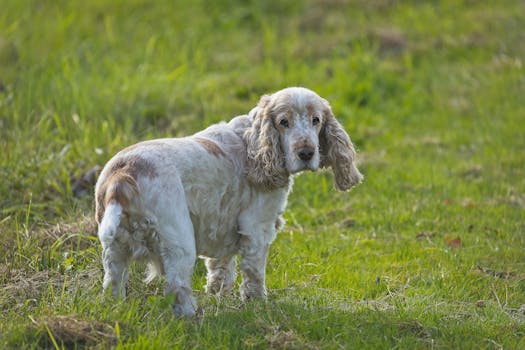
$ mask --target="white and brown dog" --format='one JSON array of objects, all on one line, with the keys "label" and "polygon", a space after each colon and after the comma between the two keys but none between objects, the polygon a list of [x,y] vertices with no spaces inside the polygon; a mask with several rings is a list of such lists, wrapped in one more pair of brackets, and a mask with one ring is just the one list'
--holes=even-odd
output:
[{"label": "white and brown dog", "polygon": [[128,278],[127,267],[135,259],[146,261],[149,266],[148,280],[163,274],[167,280],[165,293],[174,292],[176,302],[174,309],[175,315],[190,316],[195,314],[197,306],[192,293],[191,278],[197,256],[204,257],[207,269],[207,292],[226,293],[232,291],[236,280],[235,274],[236,254],[241,254],[240,269],[242,276],[240,291],[243,298],[266,296],[265,269],[268,250],[283,222],[281,217],[292,185],[292,175],[302,171],[330,167],[334,171],[336,188],[344,191],[359,183],[363,178],[355,165],[355,150],[349,137],[334,117],[327,101],[308,89],[294,87],[263,96],[258,104],[249,114],[236,117],[227,123],[219,123],[189,137],[161,139],[142,142],[122,150],[105,165],[96,185],[96,219],[99,225],[98,236],[103,246],[104,289],[111,287],[112,295],[125,297],[125,285]]}]

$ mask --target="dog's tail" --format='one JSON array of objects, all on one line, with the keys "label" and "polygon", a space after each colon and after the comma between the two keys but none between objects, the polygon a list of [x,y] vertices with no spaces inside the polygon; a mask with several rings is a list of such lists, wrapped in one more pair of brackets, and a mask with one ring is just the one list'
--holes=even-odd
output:
[{"label": "dog's tail", "polygon": [[118,227],[120,223],[123,210],[122,206],[118,203],[114,202],[110,202],[107,206],[102,220],[99,225],[98,232],[98,236],[103,245],[105,246],[111,243],[115,236]]},{"label": "dog's tail", "polygon": [[97,192],[96,209],[96,219],[99,224],[98,237],[104,246],[112,242],[115,236],[117,229],[120,224],[123,212],[129,205],[134,196],[138,193],[138,186],[134,178],[124,172],[116,172],[108,177]]}]

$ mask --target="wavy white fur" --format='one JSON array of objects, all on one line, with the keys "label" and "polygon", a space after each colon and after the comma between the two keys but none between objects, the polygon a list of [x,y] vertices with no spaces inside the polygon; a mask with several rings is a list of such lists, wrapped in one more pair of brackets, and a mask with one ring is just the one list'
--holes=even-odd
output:
[{"label": "wavy white fur", "polygon": [[283,222],[281,215],[285,209],[288,194],[292,186],[292,175],[302,171],[330,167],[334,170],[336,189],[347,190],[363,179],[355,164],[355,150],[347,134],[334,117],[327,101],[308,89],[294,87],[263,96],[258,104],[249,114],[236,117],[229,122],[216,124],[192,136],[181,138],[160,139],[138,143],[121,151],[106,164],[96,184],[96,218],[99,225],[98,235],[103,247],[104,289],[111,288],[113,295],[125,297],[125,286],[128,276],[128,266],[132,260],[142,260],[149,264],[148,281],[160,274],[166,277],[166,293],[174,293],[176,297],[174,313],[181,316],[195,315],[197,304],[192,294],[191,277],[197,256],[204,257],[208,272],[206,290],[213,293],[227,293],[233,290],[235,282],[235,255],[240,254],[240,269],[242,276],[240,291],[243,298],[266,297],[265,270],[268,250]]}]

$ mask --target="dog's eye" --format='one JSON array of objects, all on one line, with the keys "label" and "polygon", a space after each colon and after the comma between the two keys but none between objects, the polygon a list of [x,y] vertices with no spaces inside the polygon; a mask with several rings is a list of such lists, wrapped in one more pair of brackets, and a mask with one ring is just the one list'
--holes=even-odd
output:
[{"label": "dog's eye", "polygon": [[320,120],[318,117],[313,117],[312,122],[313,125],[315,125],[319,124]]},{"label": "dog's eye", "polygon": [[289,126],[289,123],[287,119],[281,119],[279,123],[282,126],[286,128],[290,127]]}]

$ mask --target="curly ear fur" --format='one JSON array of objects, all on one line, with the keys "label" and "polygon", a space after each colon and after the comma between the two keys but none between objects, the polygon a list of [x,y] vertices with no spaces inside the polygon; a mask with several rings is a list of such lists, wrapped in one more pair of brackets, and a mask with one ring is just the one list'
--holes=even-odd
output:
[{"label": "curly ear fur", "polygon": [[342,191],[346,191],[362,181],[363,177],[355,165],[356,152],[352,143],[348,135],[334,116],[329,106],[325,112],[325,121],[319,136],[321,159],[321,167],[331,167],[333,171],[335,179],[335,185],[338,190]]},{"label": "curly ear fur", "polygon": [[285,162],[283,153],[280,146],[280,141],[279,134],[274,125],[271,113],[270,96],[264,94],[261,98],[257,107],[250,113],[253,120],[252,126],[245,131],[244,136],[247,146],[247,177],[251,184],[263,190],[270,190],[282,187],[288,186],[289,182],[289,175],[285,168]]}]

